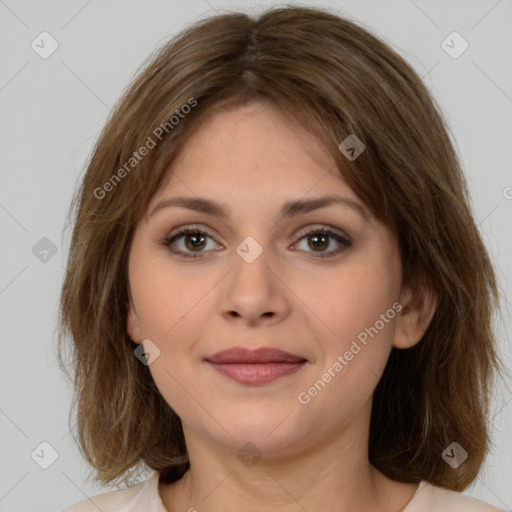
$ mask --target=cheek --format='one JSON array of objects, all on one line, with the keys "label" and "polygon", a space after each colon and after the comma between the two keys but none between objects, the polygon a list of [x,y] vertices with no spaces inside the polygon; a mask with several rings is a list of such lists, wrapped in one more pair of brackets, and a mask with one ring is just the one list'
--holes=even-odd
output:
[{"label": "cheek", "polygon": [[210,390],[201,377],[204,363],[198,356],[196,349],[200,333],[200,324],[196,316],[193,321],[178,317],[171,322],[175,326],[159,341],[160,355],[149,367],[154,382],[162,397],[172,410],[179,416],[182,421],[207,435],[214,433],[218,436],[226,434],[220,426],[223,422],[221,417],[211,411],[211,402],[217,398],[214,392],[211,400],[206,398]]},{"label": "cheek", "polygon": [[[385,315],[397,299],[399,295],[399,277],[391,266],[380,258],[361,258],[353,264],[340,269],[336,275],[329,275],[325,282],[315,286],[312,293],[310,288],[308,298],[308,305],[315,314],[323,321],[328,335],[327,339],[348,341],[355,338],[361,332],[379,322],[378,329],[387,334],[392,325],[392,321],[386,322],[384,326],[380,322],[381,315]],[[386,319],[391,320],[396,316],[393,309]]]},{"label": "cheek", "polygon": [[[322,329],[317,335],[324,354],[321,364],[323,371],[337,375],[328,386],[333,391],[325,395],[325,399],[339,405],[348,405],[370,395],[378,382],[387,362],[391,350],[396,320],[401,276],[399,262],[393,254],[385,251],[381,245],[377,245],[370,250],[361,251],[355,258],[339,269],[338,273],[327,282],[323,291],[318,287],[313,297],[314,301],[310,306],[319,316],[328,329]],[[325,374],[325,381],[330,378]],[[317,378],[323,379],[320,373]]]},{"label": "cheek", "polygon": [[176,331],[182,330],[184,325],[189,325],[190,319],[201,311],[201,304],[202,300],[214,284],[208,276],[201,279],[186,271],[182,271],[165,256],[159,256],[158,260],[147,256],[134,254],[131,263],[130,281],[138,318],[142,325],[146,337],[152,337],[164,341]]}]

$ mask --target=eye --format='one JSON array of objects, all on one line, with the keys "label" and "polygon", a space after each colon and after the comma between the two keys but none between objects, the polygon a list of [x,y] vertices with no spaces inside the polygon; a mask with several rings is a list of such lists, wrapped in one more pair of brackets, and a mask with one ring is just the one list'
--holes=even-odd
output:
[{"label": "eye", "polygon": [[[200,256],[200,254],[207,244],[205,239],[210,238],[207,232],[191,226],[181,230],[175,234],[171,235],[165,239],[164,244],[168,246],[172,253],[185,257],[192,258],[196,258]],[[182,241],[184,245],[184,248],[174,249],[173,244],[177,241]],[[190,250],[192,252],[186,252]]]},{"label": "eye", "polygon": [[[313,253],[316,253],[314,257],[324,258],[336,256],[346,248],[351,246],[352,242],[346,237],[325,227],[321,227],[323,228],[310,230],[304,233],[300,233],[301,237],[301,241],[305,239],[307,246],[313,248]],[[331,245],[331,240],[334,240],[338,245],[337,249],[329,251],[323,250]]]},{"label": "eye", "polygon": [[[302,249],[305,252],[314,252],[315,256],[320,258],[333,257],[352,245],[351,239],[331,230],[326,227],[323,227],[299,233],[300,241],[305,240],[306,242],[311,241],[308,245],[314,251],[309,251]],[[169,236],[164,240],[163,244],[169,247],[172,253],[181,256],[194,259],[200,257],[205,251],[208,245],[208,239],[213,240],[211,236],[205,231],[195,227],[191,226],[182,229],[178,232]],[[332,239],[339,247],[330,251],[324,250],[332,245]],[[177,242],[182,242],[178,249],[174,248]]]}]

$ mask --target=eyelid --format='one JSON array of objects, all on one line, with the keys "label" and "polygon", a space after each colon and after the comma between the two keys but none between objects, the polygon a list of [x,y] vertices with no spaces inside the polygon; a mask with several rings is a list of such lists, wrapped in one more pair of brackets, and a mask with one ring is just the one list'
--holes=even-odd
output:
[{"label": "eyelid", "polygon": [[344,239],[348,242],[352,243],[352,238],[346,232],[336,228],[321,223],[319,228],[309,226],[298,231],[295,236],[302,238],[304,236],[312,233],[319,232],[333,233]]},{"label": "eyelid", "polygon": [[212,235],[208,232],[208,228],[202,227],[201,225],[197,224],[188,224],[181,226],[174,229],[165,237],[169,239],[185,230],[196,230],[199,232],[204,232],[210,236]]},{"label": "eyelid", "polygon": [[[339,236],[345,239],[350,242],[352,242],[352,237],[345,231],[324,224],[318,223],[319,227],[312,227],[309,225],[303,228],[296,232],[294,236],[302,238],[302,237],[318,230],[319,232],[324,231],[332,231]],[[202,232],[212,238],[216,238],[210,233],[209,228],[196,224],[191,224],[187,225],[181,226],[172,230],[165,238],[167,240],[171,239],[176,235],[181,233],[186,230],[197,230],[198,232]]]}]

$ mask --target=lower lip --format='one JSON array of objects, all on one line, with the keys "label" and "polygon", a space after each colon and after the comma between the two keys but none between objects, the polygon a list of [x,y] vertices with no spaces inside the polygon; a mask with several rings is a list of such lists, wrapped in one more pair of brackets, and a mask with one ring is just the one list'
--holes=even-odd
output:
[{"label": "lower lip", "polygon": [[263,384],[294,373],[300,369],[305,363],[305,361],[296,363],[282,362],[256,363],[210,363],[214,368],[222,374],[240,383],[256,385]]}]

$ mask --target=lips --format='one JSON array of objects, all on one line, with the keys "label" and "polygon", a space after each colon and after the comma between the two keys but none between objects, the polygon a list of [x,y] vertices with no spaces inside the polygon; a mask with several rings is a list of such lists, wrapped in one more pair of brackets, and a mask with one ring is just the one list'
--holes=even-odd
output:
[{"label": "lips", "polygon": [[206,361],[210,364],[218,371],[225,376],[240,383],[256,385],[263,384],[294,373],[304,366],[307,361],[305,358],[291,354],[282,350],[269,347],[264,347],[256,349],[248,349],[244,347],[234,347],[229,349],[221,351],[207,358]]},{"label": "lips", "polygon": [[258,363],[295,363],[305,361],[305,358],[300,357],[278,349],[268,347],[264,347],[255,349],[249,349],[242,347],[236,347],[221,351],[207,358],[207,361],[214,363],[247,363],[251,364]]}]

